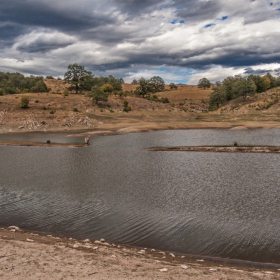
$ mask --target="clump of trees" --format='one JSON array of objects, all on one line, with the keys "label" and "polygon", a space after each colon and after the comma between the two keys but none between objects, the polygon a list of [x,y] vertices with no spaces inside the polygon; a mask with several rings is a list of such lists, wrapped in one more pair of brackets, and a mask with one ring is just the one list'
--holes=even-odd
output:
[{"label": "clump of trees", "polygon": [[213,92],[210,96],[209,109],[214,110],[218,108],[226,102],[239,97],[242,97],[245,102],[247,96],[254,95],[255,93],[259,93],[264,92],[269,89],[280,85],[280,77],[276,78],[269,73],[265,76],[251,75],[246,77],[239,75],[234,76],[230,76],[225,79],[221,82],[216,82],[216,84],[213,88]]},{"label": "clump of trees", "polygon": [[24,93],[33,92],[48,92],[48,88],[44,82],[43,77],[35,76],[31,75],[31,76],[26,77],[22,74],[18,73],[10,73],[0,72],[0,95],[9,94],[14,94],[24,92]]},{"label": "clump of trees", "polygon": [[136,83],[140,85],[136,88],[135,93],[138,96],[142,96],[143,98],[147,95],[153,93],[164,91],[165,87],[165,83],[163,79],[162,78],[158,76],[155,76],[150,79],[141,78],[141,79]]},{"label": "clump of trees", "polygon": [[101,88],[102,86],[104,91],[109,92],[115,91],[117,92],[122,90],[122,83],[124,83],[124,80],[122,78],[118,79],[111,75],[107,77],[96,77],[89,71],[84,68],[84,66],[76,64],[72,64],[68,65],[68,70],[64,75],[64,80],[73,85],[74,89],[75,89],[76,93],[78,93],[84,90],[91,91],[92,87],[96,86],[97,87]]}]

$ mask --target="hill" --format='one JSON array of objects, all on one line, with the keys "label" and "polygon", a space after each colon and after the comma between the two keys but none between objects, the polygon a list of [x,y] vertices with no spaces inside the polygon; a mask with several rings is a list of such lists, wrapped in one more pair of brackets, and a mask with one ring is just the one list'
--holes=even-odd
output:
[{"label": "hill", "polygon": [[[123,84],[123,89],[128,96],[122,97],[111,95],[107,103],[93,104],[92,100],[84,95],[67,91],[69,86],[60,80],[50,79],[44,79],[45,83],[50,90],[48,93],[26,93],[30,100],[29,109],[22,109],[17,106],[23,94],[16,94],[0,96],[0,132],[33,131],[89,130],[95,133],[116,133],[162,129],[214,127],[222,127],[229,128],[237,126],[258,127],[279,127],[280,109],[278,101],[280,89],[276,88],[265,93],[259,94],[249,98],[244,102],[240,100],[235,100],[213,112],[208,112],[210,90],[204,90],[195,86],[179,85],[177,90],[170,90],[167,85],[164,92],[157,93],[158,98],[168,98],[169,103],[156,102],[139,97],[131,96],[131,90],[135,89],[137,85]],[[128,113],[123,112],[123,103],[125,99],[133,110]]]}]

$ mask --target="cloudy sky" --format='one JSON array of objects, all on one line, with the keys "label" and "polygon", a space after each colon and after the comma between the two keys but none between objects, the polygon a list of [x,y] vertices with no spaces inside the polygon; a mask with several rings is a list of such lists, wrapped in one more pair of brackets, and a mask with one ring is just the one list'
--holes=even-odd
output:
[{"label": "cloudy sky", "polygon": [[167,82],[196,84],[200,78],[205,77],[214,82],[236,74],[264,74],[268,71],[275,75],[280,75],[280,1],[254,0],[78,0],[0,0],[0,71],[39,75],[63,76],[69,64],[76,63],[83,65],[96,76],[111,74],[128,82],[141,77],[149,78],[156,75],[160,76]]}]

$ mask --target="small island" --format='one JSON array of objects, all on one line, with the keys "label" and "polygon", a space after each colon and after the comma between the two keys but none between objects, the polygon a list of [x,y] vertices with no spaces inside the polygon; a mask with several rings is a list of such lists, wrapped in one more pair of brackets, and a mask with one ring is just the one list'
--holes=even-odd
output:
[{"label": "small island", "polygon": [[280,146],[179,146],[175,147],[158,147],[150,148],[147,150],[154,151],[179,151],[204,152],[229,152],[234,153],[232,152],[239,153],[279,153],[280,151]]}]

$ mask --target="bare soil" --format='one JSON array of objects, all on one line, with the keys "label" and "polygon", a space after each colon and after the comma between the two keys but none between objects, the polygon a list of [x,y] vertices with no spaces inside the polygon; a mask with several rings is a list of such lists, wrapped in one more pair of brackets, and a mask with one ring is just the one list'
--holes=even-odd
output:
[{"label": "bare soil", "polygon": [[[250,128],[280,128],[280,104],[275,101],[280,94],[280,89],[276,88],[265,93],[250,97],[246,101],[236,100],[214,112],[208,112],[209,98],[211,90],[207,89],[200,89],[195,86],[179,85],[178,90],[169,90],[167,86],[165,91],[157,94],[158,98],[168,98],[171,103],[156,102],[130,95],[121,98],[113,95],[109,97],[108,103],[101,103],[97,105],[89,98],[82,94],[76,94],[70,91],[68,96],[63,95],[70,87],[62,81],[51,79],[45,79],[47,86],[52,90],[48,93],[34,93],[24,94],[30,98],[29,109],[20,109],[18,104],[23,94],[0,96],[0,133],[36,131],[87,131],[93,134],[123,133],[164,129],[213,128],[241,129]],[[127,113],[123,112],[123,103],[126,99],[133,110]],[[123,88],[128,91],[133,89],[137,86],[124,84]],[[272,101],[273,105],[268,106]]]},{"label": "bare soil", "polygon": [[280,274],[279,267],[275,265],[270,267],[264,265],[264,267],[257,267],[252,263],[238,265],[231,263],[224,263],[202,259],[144,248],[129,247],[108,243],[104,240],[100,241],[80,240],[69,238],[56,237],[50,235],[46,236],[23,231],[16,227],[13,227],[0,229],[0,278],[4,280],[9,279],[128,279],[207,279],[211,280],[222,279],[242,279],[246,280],[257,279],[272,280],[280,278]]}]

